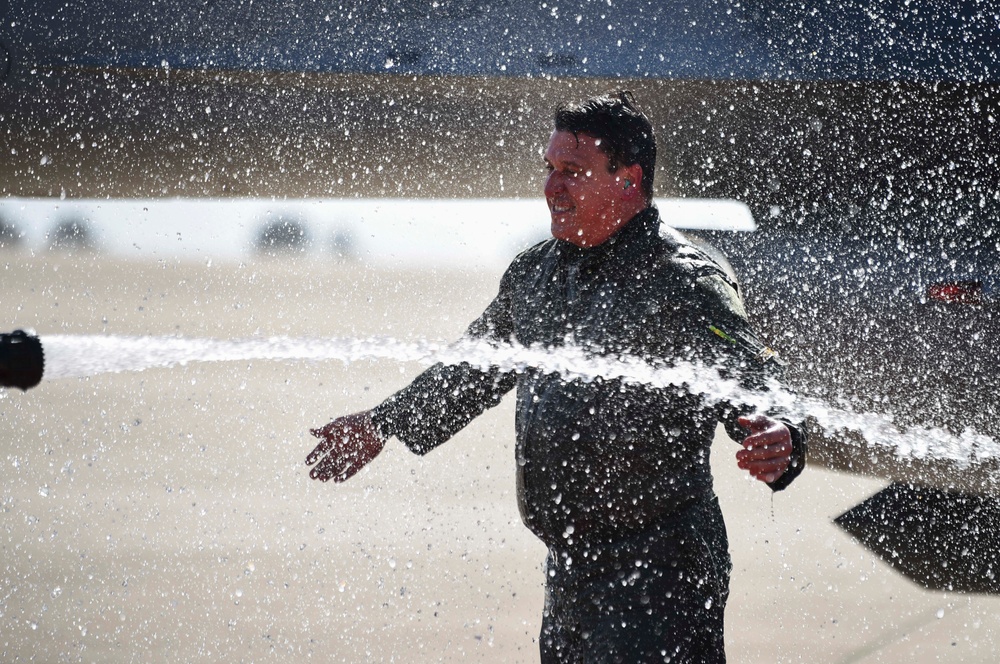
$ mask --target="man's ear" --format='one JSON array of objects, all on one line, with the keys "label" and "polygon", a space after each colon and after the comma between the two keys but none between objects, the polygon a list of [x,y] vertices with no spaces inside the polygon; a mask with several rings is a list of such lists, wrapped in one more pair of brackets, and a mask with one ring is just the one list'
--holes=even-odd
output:
[{"label": "man's ear", "polygon": [[623,184],[624,196],[627,198],[632,198],[638,195],[642,195],[642,168],[638,163],[627,167],[622,167],[620,180]]}]

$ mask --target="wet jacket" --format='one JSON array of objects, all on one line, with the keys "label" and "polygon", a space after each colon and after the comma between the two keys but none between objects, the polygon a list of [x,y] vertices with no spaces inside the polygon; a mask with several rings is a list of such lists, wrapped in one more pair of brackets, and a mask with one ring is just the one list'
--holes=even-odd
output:
[{"label": "wet jacket", "polygon": [[[423,454],[441,444],[517,385],[516,424],[517,487],[520,512],[527,526],[550,547],[613,541],[644,529],[695,499],[713,493],[708,453],[719,420],[734,439],[741,440],[746,434],[735,421],[742,411],[730,404],[707,405],[703,399],[677,387],[663,389],[628,383],[620,379],[566,380],[557,374],[531,370],[519,373],[477,369],[467,364],[433,366],[373,410],[373,419],[383,435],[395,435],[415,453]],[[736,286],[717,263],[675,231],[661,225],[658,211],[652,206],[635,217],[601,246],[583,249],[557,239],[546,240],[517,256],[503,276],[498,295],[466,332],[471,337],[554,349],[571,343],[601,357],[631,356],[668,364],[672,359],[695,360],[724,368],[749,388],[762,389],[768,376],[780,376],[781,365],[750,329]],[[804,467],[806,443],[799,427],[792,426],[794,464],[771,488],[784,489]]]}]

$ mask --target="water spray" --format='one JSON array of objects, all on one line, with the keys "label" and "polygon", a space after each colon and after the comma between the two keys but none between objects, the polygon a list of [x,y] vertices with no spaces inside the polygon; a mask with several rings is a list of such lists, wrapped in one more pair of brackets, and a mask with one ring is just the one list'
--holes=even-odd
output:
[{"label": "water spray", "polygon": [[44,355],[41,343],[37,337],[22,330],[16,330],[10,333],[0,333],[0,387],[10,388],[15,387],[25,391],[40,384],[44,369]]},{"label": "water spray", "polygon": [[761,412],[777,410],[793,421],[805,421],[811,438],[830,441],[825,447],[836,459],[857,459],[874,455],[913,465],[905,479],[918,480],[945,467],[949,483],[960,481],[968,490],[992,493],[1000,488],[1000,442],[985,433],[967,430],[957,434],[940,427],[900,426],[892,414],[856,411],[792,392],[773,381],[765,390],[748,390],[734,377],[720,373],[717,368],[684,361],[671,364],[655,363],[639,357],[601,357],[574,346],[550,348],[504,344],[469,338],[447,344],[424,341],[406,342],[388,338],[296,338],[282,337],[227,340],[203,338],[96,335],[45,335],[41,340],[21,331],[0,335],[0,385],[25,389],[37,385],[42,376],[44,344],[45,381],[171,367],[196,362],[267,360],[351,362],[385,360],[429,366],[437,362],[448,364],[465,363],[484,370],[498,367],[501,371],[558,373],[567,380],[614,379],[661,389],[681,389],[701,397],[708,407],[721,403],[743,404]]}]

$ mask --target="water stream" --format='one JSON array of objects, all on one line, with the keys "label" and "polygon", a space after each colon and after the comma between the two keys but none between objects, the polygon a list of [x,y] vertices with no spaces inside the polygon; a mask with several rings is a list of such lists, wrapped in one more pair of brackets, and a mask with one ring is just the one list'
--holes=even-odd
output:
[{"label": "water stream", "polygon": [[831,436],[845,430],[860,432],[870,444],[882,446],[900,458],[948,460],[963,466],[1000,458],[1000,443],[989,436],[969,429],[958,435],[938,427],[898,427],[890,414],[855,411],[792,393],[774,383],[766,391],[745,390],[736,379],[723,377],[717,369],[682,361],[671,366],[658,366],[638,358],[596,357],[575,346],[549,349],[511,345],[497,345],[480,340],[464,339],[455,343],[405,342],[388,338],[293,338],[283,337],[230,340],[202,338],[94,335],[50,335],[41,338],[46,357],[44,381],[203,362],[259,360],[295,360],[355,362],[377,360],[418,363],[422,365],[466,363],[479,368],[498,367],[502,370],[522,372],[531,367],[547,372],[555,372],[570,380],[616,379],[661,388],[683,388],[702,397],[709,406],[723,402],[747,404],[761,411],[777,409],[794,422],[809,418]]}]

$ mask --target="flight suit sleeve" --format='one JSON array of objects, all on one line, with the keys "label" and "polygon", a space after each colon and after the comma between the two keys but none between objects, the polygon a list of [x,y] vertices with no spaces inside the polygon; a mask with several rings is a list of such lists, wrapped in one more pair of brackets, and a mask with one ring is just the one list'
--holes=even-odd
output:
[{"label": "flight suit sleeve", "polygon": [[[701,306],[696,308],[699,314],[692,324],[696,346],[709,349],[704,357],[720,368],[724,377],[737,379],[742,388],[753,391],[766,391],[770,382],[783,380],[784,366],[776,352],[765,346],[750,325],[739,292],[727,277],[716,272],[695,278],[695,287]],[[807,451],[807,441],[802,423],[793,422],[781,409],[773,408],[764,413],[786,424],[790,432],[793,448],[790,467],[782,476],[768,485],[776,491],[786,488],[804,470]],[[739,425],[737,418],[754,410],[748,404],[724,403],[718,406],[719,419],[723,422],[729,437],[741,442],[750,432]]]},{"label": "flight suit sleeve", "polygon": [[[495,367],[484,370],[463,362],[459,364],[436,364],[421,373],[412,383],[394,394],[372,410],[372,421],[384,437],[396,436],[414,453],[425,454],[446,441],[484,411],[498,404],[504,395],[513,388],[516,382],[516,373],[502,371]],[[513,265],[502,278],[498,294],[479,318],[470,325],[466,333],[469,338],[508,343],[513,333],[511,305]]]}]

